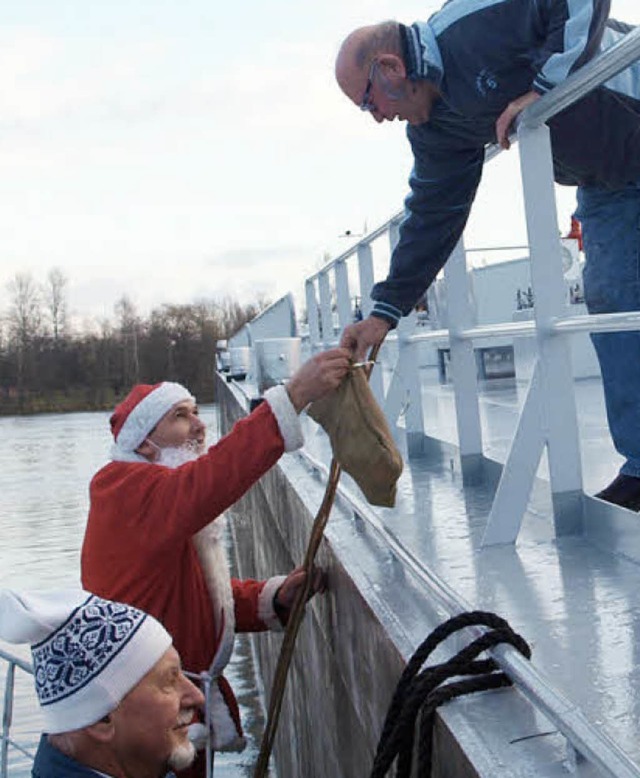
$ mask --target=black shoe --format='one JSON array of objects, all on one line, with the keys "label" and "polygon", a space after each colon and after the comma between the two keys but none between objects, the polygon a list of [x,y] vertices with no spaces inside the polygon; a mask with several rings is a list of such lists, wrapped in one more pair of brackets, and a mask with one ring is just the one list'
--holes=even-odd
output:
[{"label": "black shoe", "polygon": [[610,503],[616,504],[634,511],[640,511],[640,477],[636,477],[620,474],[604,489],[594,496],[598,498]]}]

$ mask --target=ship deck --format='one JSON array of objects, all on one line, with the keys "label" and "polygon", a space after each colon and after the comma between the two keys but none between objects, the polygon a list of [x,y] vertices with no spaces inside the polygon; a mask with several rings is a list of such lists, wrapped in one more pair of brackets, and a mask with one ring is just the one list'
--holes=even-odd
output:
[{"label": "ship deck", "polygon": [[[555,538],[545,461],[541,465],[517,544],[482,548],[481,542],[500,468],[488,466],[482,478],[464,479],[455,443],[457,439],[452,386],[439,383],[434,369],[423,369],[423,404],[427,437],[424,455],[406,460],[394,509],[373,509],[386,530],[431,572],[474,609],[492,611],[505,618],[532,645],[532,663],[546,679],[640,766],[640,564],[640,516],[585,495],[588,519],[583,535]],[[496,764],[504,765],[503,775],[565,775],[568,768],[582,776],[601,775],[596,768],[580,760],[571,768],[571,751],[548,720],[512,693],[490,692],[447,705],[444,715],[475,754],[475,762],[496,773]],[[423,588],[366,525],[341,513],[328,524],[327,535],[333,546],[351,549],[352,573],[361,589],[372,594],[405,656],[409,655],[445,615],[429,602]],[[609,439],[600,380],[584,379],[575,382],[586,495],[592,494],[614,477],[621,462]],[[527,387],[511,379],[498,379],[481,384],[480,403],[485,457],[499,465],[505,461]],[[331,453],[324,433],[307,418],[305,452],[328,465]],[[361,495],[351,479],[343,474],[341,484],[349,495]],[[396,429],[399,446],[403,447],[402,427]],[[540,773],[540,758],[546,766]]]}]

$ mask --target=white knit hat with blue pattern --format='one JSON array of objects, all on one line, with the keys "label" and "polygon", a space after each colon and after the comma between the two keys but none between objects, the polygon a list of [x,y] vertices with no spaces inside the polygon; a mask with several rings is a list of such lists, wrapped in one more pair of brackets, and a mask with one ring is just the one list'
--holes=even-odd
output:
[{"label": "white knit hat with blue pattern", "polygon": [[11,643],[30,643],[31,647],[36,691],[44,717],[45,732],[52,734],[79,729],[97,722],[117,707],[125,695],[132,690],[158,661],[172,644],[171,636],[158,621],[134,607],[102,599],[83,590],[76,589],[50,593],[25,593],[6,590],[0,591],[0,638]]}]

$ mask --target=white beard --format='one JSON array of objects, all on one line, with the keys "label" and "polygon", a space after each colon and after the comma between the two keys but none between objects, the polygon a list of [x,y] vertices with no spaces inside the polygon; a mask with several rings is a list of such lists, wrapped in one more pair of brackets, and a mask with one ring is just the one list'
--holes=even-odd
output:
[{"label": "white beard", "polygon": [[178,467],[183,464],[197,459],[200,455],[197,449],[196,445],[188,443],[179,447],[167,447],[159,449],[158,457],[155,461],[155,464],[159,464],[173,469]]},{"label": "white beard", "polygon": [[167,763],[170,768],[177,771],[184,770],[192,764],[196,755],[196,750],[193,744],[189,741],[177,746],[172,752]]}]

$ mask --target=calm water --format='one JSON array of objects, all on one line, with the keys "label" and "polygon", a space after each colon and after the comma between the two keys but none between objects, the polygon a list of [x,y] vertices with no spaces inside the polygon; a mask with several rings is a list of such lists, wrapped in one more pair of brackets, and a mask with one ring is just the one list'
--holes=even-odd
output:
[{"label": "calm water", "polygon": [[[92,476],[107,460],[111,441],[108,423],[109,412],[41,415],[28,417],[0,417],[0,587],[38,589],[79,586],[79,555],[88,509],[88,485]],[[262,710],[254,692],[255,684],[249,641],[240,639],[228,675],[238,695],[250,747],[242,755],[220,755],[216,757],[215,778],[249,776],[257,755],[256,734],[263,728]],[[30,677],[17,670],[13,738],[34,752],[41,730],[41,725]],[[29,761],[18,753],[11,751],[10,774],[16,778],[29,774]],[[215,406],[202,406],[200,414],[207,425],[210,442],[217,436],[217,416]],[[29,649],[0,643],[0,647],[29,660]],[[4,689],[6,664],[0,660],[0,690]]]}]

